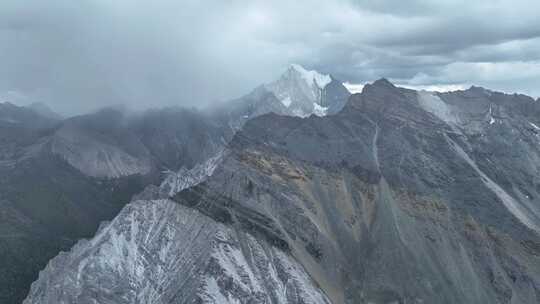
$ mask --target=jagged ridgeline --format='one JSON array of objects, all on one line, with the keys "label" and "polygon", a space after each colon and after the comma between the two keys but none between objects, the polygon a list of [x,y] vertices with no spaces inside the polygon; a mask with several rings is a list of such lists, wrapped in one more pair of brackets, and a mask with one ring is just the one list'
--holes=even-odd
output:
[{"label": "jagged ridgeline", "polygon": [[[353,95],[337,114],[321,117],[314,115],[305,118],[268,114],[249,120],[215,156],[191,169],[169,174],[160,186],[147,187],[108,224],[104,224],[92,239],[81,241],[70,250],[53,258],[33,285],[24,303],[447,303],[540,303],[540,104],[528,96],[503,94],[475,87],[467,90],[447,93],[420,92],[396,87],[386,80],[382,79],[365,87],[362,93]],[[262,92],[265,98],[280,99]]]}]

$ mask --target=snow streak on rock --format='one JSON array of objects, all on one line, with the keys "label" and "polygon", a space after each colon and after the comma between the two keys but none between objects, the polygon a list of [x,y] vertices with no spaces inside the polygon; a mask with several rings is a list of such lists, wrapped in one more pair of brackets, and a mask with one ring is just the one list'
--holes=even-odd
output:
[{"label": "snow streak on rock", "polygon": [[482,182],[497,196],[508,210],[518,219],[524,224],[528,227],[540,233],[540,227],[536,224],[534,219],[531,218],[526,210],[524,210],[523,206],[511,196],[500,186],[487,176],[459,145],[454,141],[448,137],[446,137],[450,144],[454,149],[458,155],[468,163],[481,177]]},{"label": "snow streak on rock", "polygon": [[167,193],[170,197],[183,190],[200,183],[201,182],[211,175],[222,160],[227,151],[221,150],[213,157],[201,164],[198,164],[193,168],[189,170],[183,167],[177,172],[167,171],[167,176],[161,184],[160,188]]},{"label": "snow streak on rock", "polygon": [[329,303],[325,296],[315,287],[303,268],[286,253],[248,234],[237,232],[226,226],[218,223],[194,210],[180,205],[170,200],[142,200],[129,203],[113,221],[102,228],[93,239],[80,241],[70,252],[61,254],[51,261],[34,284],[28,297],[23,303],[152,303],[156,304],[184,302],[211,303]]}]

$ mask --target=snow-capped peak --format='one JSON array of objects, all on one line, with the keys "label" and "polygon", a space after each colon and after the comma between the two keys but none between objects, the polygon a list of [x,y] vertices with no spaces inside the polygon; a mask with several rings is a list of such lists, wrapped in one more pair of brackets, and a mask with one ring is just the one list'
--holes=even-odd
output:
[{"label": "snow-capped peak", "polygon": [[291,66],[290,67],[298,72],[310,87],[314,84],[318,87],[322,89],[323,88],[331,82],[331,78],[330,75],[324,74],[322,74],[316,71],[312,70],[306,70],[305,68],[298,64],[291,64]]},{"label": "snow-capped peak", "polygon": [[336,92],[334,88],[327,86],[334,80],[331,76],[326,74],[322,74],[313,70],[308,70],[298,64],[291,64],[284,73],[276,80],[265,85],[266,89],[274,94],[283,107],[282,111],[288,115],[303,117],[307,117],[313,114],[319,116],[323,116],[327,115],[329,110],[334,102],[340,98],[335,96]]}]

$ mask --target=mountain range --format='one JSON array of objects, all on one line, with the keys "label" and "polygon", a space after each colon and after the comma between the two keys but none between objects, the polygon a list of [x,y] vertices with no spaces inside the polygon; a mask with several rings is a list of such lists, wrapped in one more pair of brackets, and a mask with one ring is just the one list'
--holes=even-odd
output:
[{"label": "mountain range", "polygon": [[[13,196],[1,199],[3,216],[11,223],[0,226],[4,241],[11,275],[27,268],[25,277],[8,285],[5,301],[32,303],[461,303],[540,303],[540,102],[524,95],[502,93],[476,87],[460,91],[440,93],[399,88],[383,78],[365,86],[361,93],[350,95],[335,78],[293,65],[277,81],[259,87],[247,95],[205,112],[177,109],[156,110],[131,115],[112,109],[59,121],[48,117],[23,127],[21,118],[4,115],[6,143],[14,141],[14,129],[22,135],[3,153],[4,181],[1,188],[17,186]],[[24,259],[17,252],[35,255],[37,260]],[[43,189],[31,197],[23,197],[31,189]],[[47,253],[37,255],[36,248]]]},{"label": "mountain range", "polygon": [[[168,172],[184,172],[217,155],[249,118],[271,112],[287,115],[297,110],[297,105],[304,105],[306,111],[313,111],[314,104],[326,109],[322,96],[315,97],[314,92],[326,92],[324,87],[297,70],[309,73],[298,65],[285,72],[291,84],[281,91],[282,96],[289,93],[295,102],[289,107],[284,106],[271,91],[262,86],[242,98],[225,103],[223,109],[196,110],[177,107],[131,112],[121,107],[104,108],[94,113],[64,118],[43,104],[35,103],[25,107],[7,103],[0,104],[0,202],[0,261],[0,303],[20,303],[26,295],[31,284],[48,261],[62,250],[68,250],[77,240],[93,236],[100,223],[113,219],[134,194],[138,193],[150,184],[159,184]],[[341,83],[334,80],[339,90],[332,97],[343,106],[349,95]],[[315,72],[309,72],[312,77],[324,77]]]}]

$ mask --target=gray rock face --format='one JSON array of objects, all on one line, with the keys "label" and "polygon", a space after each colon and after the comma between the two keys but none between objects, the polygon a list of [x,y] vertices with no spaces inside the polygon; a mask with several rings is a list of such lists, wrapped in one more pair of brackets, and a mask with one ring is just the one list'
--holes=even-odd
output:
[{"label": "gray rock face", "polygon": [[[121,145],[109,142],[104,138],[90,134],[84,129],[73,126],[68,124],[59,129],[54,135],[51,142],[51,151],[55,154],[60,156],[71,165],[79,170],[86,175],[93,177],[119,178],[119,177],[139,174],[144,175],[149,173],[152,169],[152,165],[149,154],[144,146],[138,142],[134,141],[142,153],[132,154],[123,149]],[[126,132],[126,135],[132,135]]]},{"label": "gray rock face", "polygon": [[452,93],[436,94],[398,88],[383,79],[365,87],[362,93],[353,95],[340,113],[324,117],[297,118],[268,114],[251,120],[235,135],[226,152],[212,166],[212,172],[171,192],[156,189],[147,191],[143,200],[134,201],[110,224],[104,226],[94,239],[83,242],[52,260],[34,284],[25,303],[147,303],[372,303],[538,303],[540,299],[539,181],[538,160],[540,149],[538,138],[538,102],[520,95],[506,95],[477,88]]},{"label": "gray rock face", "polygon": [[332,115],[338,113],[346,104],[351,94],[348,90],[343,84],[343,83],[336,79],[331,75],[331,82],[324,87],[322,92],[321,101],[321,106],[327,108],[328,108],[327,113],[328,115]]}]

